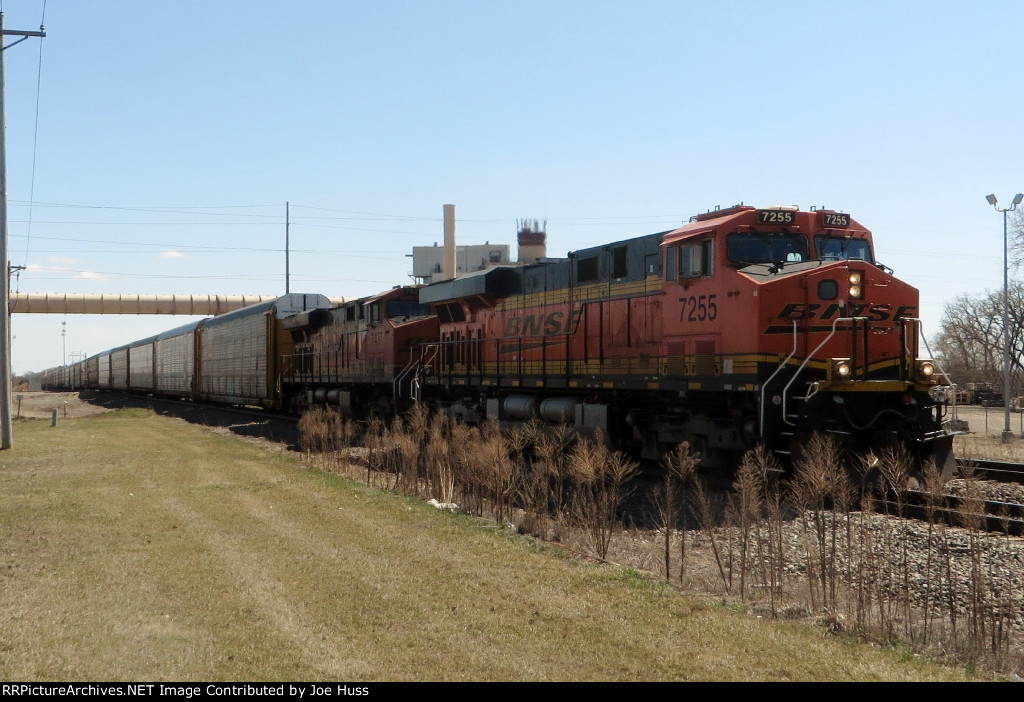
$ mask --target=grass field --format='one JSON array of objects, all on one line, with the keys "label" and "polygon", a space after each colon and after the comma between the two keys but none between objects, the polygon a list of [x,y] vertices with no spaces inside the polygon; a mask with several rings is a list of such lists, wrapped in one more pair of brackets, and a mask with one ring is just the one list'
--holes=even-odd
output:
[{"label": "grass field", "polygon": [[961,680],[963,673],[935,667],[906,653],[857,645],[806,626],[769,622],[690,598],[630,571],[574,560],[459,515],[434,510],[420,502],[357,485],[310,468],[296,458],[272,454],[243,441],[143,411],[133,410],[61,421],[53,428],[44,419],[16,424],[13,449],[0,454],[0,678],[7,680],[342,680],[346,681],[443,680],[807,680]]}]

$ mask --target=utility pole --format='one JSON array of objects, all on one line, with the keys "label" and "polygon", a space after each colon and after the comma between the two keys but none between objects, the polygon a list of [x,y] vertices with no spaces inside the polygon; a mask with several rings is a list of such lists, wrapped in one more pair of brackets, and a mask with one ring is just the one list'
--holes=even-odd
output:
[{"label": "utility pole", "polygon": [[289,265],[290,243],[290,202],[286,202],[286,233],[285,266],[285,293],[286,295],[290,293],[290,274]]},{"label": "utility pole", "polygon": [[4,70],[4,51],[30,37],[46,37],[43,25],[38,32],[4,30],[3,13],[0,11],[0,43],[8,36],[17,36],[21,38],[7,46],[0,46],[0,309],[0,369],[0,450],[10,449],[12,445],[12,419],[11,415],[12,393],[10,306],[10,276],[8,246],[7,180],[6,155],[5,83]]}]

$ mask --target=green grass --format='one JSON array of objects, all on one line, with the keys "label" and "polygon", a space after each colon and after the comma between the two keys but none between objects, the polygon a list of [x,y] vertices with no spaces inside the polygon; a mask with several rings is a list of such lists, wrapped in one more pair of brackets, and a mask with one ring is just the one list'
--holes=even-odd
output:
[{"label": "green grass", "polygon": [[17,424],[13,449],[0,454],[0,677],[6,680],[728,680],[958,680],[966,676],[891,652],[834,639],[811,627],[771,623],[690,599],[633,571],[562,558],[478,522],[311,469],[296,458],[268,453],[246,442],[139,410],[58,422],[32,421]]}]

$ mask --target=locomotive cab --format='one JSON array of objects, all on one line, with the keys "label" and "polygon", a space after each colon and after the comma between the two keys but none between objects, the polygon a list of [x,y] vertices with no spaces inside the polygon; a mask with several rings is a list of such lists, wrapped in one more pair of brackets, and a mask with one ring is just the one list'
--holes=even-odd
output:
[{"label": "locomotive cab", "polygon": [[[919,358],[920,322],[917,318],[918,291],[893,276],[891,271],[875,263],[870,233],[846,214],[829,211],[802,212],[792,207],[761,209],[743,206],[705,215],[665,237],[667,320],[674,318],[679,322],[665,340],[669,365],[677,353],[698,362],[681,364],[688,373],[687,390],[712,391],[725,400],[731,415],[744,417],[744,427],[782,456],[789,456],[796,445],[812,431],[834,432],[859,450],[875,450],[894,443],[908,447],[921,463],[934,458],[947,476],[953,472],[952,435],[943,426],[945,404],[930,360]],[[702,354],[713,359],[699,368]],[[720,410],[719,424],[726,424],[726,415]]]}]

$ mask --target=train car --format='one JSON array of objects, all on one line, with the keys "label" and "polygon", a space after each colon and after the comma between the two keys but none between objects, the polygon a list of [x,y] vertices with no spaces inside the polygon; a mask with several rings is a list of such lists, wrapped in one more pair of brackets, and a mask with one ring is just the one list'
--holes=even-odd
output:
[{"label": "train car", "polygon": [[191,398],[195,395],[196,343],[196,330],[201,322],[193,322],[156,335],[154,342],[154,366],[155,392],[159,395],[178,398]]},{"label": "train car", "polygon": [[402,409],[411,400],[415,349],[425,342],[437,341],[439,323],[426,304],[419,302],[417,288],[399,287],[375,296],[350,301],[329,310],[317,310],[284,320],[283,325],[292,332],[295,342],[295,354],[285,359],[285,392],[299,407],[325,403],[335,406],[346,416],[363,416],[372,413],[388,415]]},{"label": "train car", "polygon": [[110,389],[120,391],[127,391],[130,389],[129,380],[129,347],[127,345],[110,350],[109,354],[110,372]]},{"label": "train car", "polygon": [[133,342],[128,347],[128,389],[134,392],[145,393],[153,393],[156,388],[154,368],[154,343],[157,337],[155,336]]},{"label": "train car", "polygon": [[111,369],[111,359],[112,351],[108,350],[97,355],[97,379],[96,388],[102,390],[109,390],[113,389]]},{"label": "train car", "polygon": [[62,366],[52,370],[50,383],[52,388],[57,389],[64,389],[68,390],[72,389],[72,374],[70,366]]},{"label": "train car", "polygon": [[83,389],[96,389],[98,386],[99,372],[99,356],[93,356],[82,361],[83,369]]},{"label": "train car", "polygon": [[63,367],[57,367],[46,370],[43,374],[42,387],[43,391],[52,391],[65,389],[63,373]]},{"label": "train car", "polygon": [[[314,294],[289,294],[276,299],[219,316],[184,325],[160,334],[100,353],[81,362],[83,383],[88,388],[149,393],[206,401],[279,407],[282,401],[280,389],[284,360],[294,357],[293,334],[283,326],[283,321],[295,315],[319,309],[325,313],[331,302],[325,296]],[[52,387],[71,388],[71,367],[62,367],[50,373]]]},{"label": "train car", "polygon": [[196,397],[205,401],[233,404],[278,407],[283,405],[281,392],[282,360],[294,356],[294,343],[291,333],[282,327],[282,319],[315,309],[330,308],[330,300],[323,295],[292,293],[279,298],[204,320],[197,325],[195,335],[198,341]]},{"label": "train car", "polygon": [[945,405],[929,359],[919,358],[918,292],[875,261],[871,233],[845,213],[741,206],[697,216],[685,227],[570,253],[568,257],[518,268],[499,268],[422,288],[420,296],[440,318],[440,341],[421,350],[423,367],[417,374],[439,406],[470,420],[522,421],[535,417],[572,424],[584,431],[600,429],[619,446],[651,459],[686,440],[709,461],[738,453],[761,441],[783,456],[791,455],[814,430],[835,433],[862,451],[900,443],[924,461],[934,457],[947,473],[952,470],[952,434],[943,426]]}]

